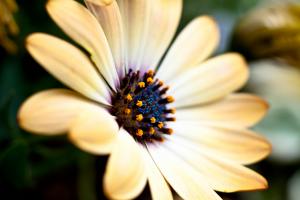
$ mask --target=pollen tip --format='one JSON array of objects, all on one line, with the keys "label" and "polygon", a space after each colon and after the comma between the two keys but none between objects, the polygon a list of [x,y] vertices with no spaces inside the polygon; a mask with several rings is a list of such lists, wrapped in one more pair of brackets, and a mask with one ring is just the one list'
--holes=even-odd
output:
[{"label": "pollen tip", "polygon": [[172,108],[170,109],[172,114],[175,114],[176,113],[176,109],[174,108]]},{"label": "pollen tip", "polygon": [[136,106],[141,107],[143,106],[143,102],[139,100],[138,100],[136,104]]},{"label": "pollen tip", "polygon": [[147,83],[150,84],[152,84],[153,83],[153,79],[150,77],[147,78]]},{"label": "pollen tip", "polygon": [[150,76],[154,76],[154,71],[152,70],[150,70],[146,73]]},{"label": "pollen tip", "polygon": [[152,136],[155,132],[155,129],[152,127],[150,127],[149,132]]},{"label": "pollen tip", "polygon": [[164,125],[163,122],[159,122],[158,124],[158,128],[161,128],[159,129],[163,128]]},{"label": "pollen tip", "polygon": [[137,116],[136,114],[136,120],[138,121],[142,121],[143,119],[143,115],[142,114],[138,114]]},{"label": "pollen tip", "polygon": [[150,121],[152,124],[155,123],[156,123],[156,118],[154,117],[152,117],[151,116]]},{"label": "pollen tip", "polygon": [[165,99],[167,99],[168,103],[171,103],[175,101],[175,99],[171,96],[169,96]]},{"label": "pollen tip", "polygon": [[164,82],[163,81],[159,81],[158,84],[160,86],[164,85]]},{"label": "pollen tip", "polygon": [[126,98],[128,101],[132,101],[133,98],[132,97],[129,93],[126,97]]},{"label": "pollen tip", "polygon": [[140,137],[142,137],[144,133],[143,130],[139,129],[136,131],[136,135]]},{"label": "pollen tip", "polygon": [[128,108],[127,107],[124,111],[125,114],[129,115],[131,113],[131,109]]},{"label": "pollen tip", "polygon": [[169,129],[171,128],[167,129],[167,133],[171,135],[172,135],[174,131],[172,130],[174,129]]},{"label": "pollen tip", "polygon": [[139,82],[138,85],[140,88],[144,88],[145,86],[145,82]]}]

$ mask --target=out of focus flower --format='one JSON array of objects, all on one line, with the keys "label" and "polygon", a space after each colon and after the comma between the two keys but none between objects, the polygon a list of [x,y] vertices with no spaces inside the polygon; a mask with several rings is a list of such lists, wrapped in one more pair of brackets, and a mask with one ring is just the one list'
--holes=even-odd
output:
[{"label": "out of focus flower", "polygon": [[264,133],[270,140],[273,145],[273,149],[271,158],[281,162],[294,162],[300,160],[300,83],[300,69],[292,67],[285,63],[272,60],[263,60],[265,61],[253,62],[251,65],[251,72],[250,79],[248,83],[248,88],[250,91],[260,95],[267,99],[271,108],[267,116],[256,128],[260,132]]},{"label": "out of focus flower", "polygon": [[252,59],[269,58],[279,58],[284,60],[293,65],[300,66],[300,4],[283,2],[284,3],[274,3],[255,9],[241,19],[238,24],[234,33],[233,48],[241,52],[245,55]]},{"label": "out of focus flower", "polygon": [[17,4],[16,4],[15,0],[1,0],[0,3],[0,45],[4,47],[9,53],[14,53],[17,51],[17,47],[15,43],[10,39],[10,35],[14,36],[18,34],[19,30],[17,25],[13,17],[13,13],[17,12],[18,8]]},{"label": "out of focus flower", "polygon": [[290,179],[288,183],[288,200],[298,200],[300,195],[300,189],[299,191],[300,181],[300,170],[298,170]]},{"label": "out of focus flower", "polygon": [[260,175],[244,166],[258,161],[266,157],[270,152],[270,145],[265,138],[247,129],[262,119],[268,107],[264,100],[249,94],[232,94],[242,87],[248,78],[248,68],[243,58],[239,54],[229,53],[205,61],[219,43],[219,33],[216,23],[209,17],[199,17],[192,21],[178,36],[163,61],[159,64],[175,33],[179,22],[182,8],[182,0],[85,0],[89,10],[77,2],[69,0],[50,0],[47,5],[48,12],[59,26],[91,55],[91,59],[76,47],[58,38],[45,34],[33,34],[27,38],[27,48],[32,55],[46,70],[75,91],[64,89],[54,89],[41,92],[28,99],[21,108],[18,115],[19,122],[22,128],[37,134],[54,135],[68,133],[69,138],[81,149],[96,154],[111,154],[107,166],[104,178],[105,193],[112,199],[132,199],[141,193],[148,181],[153,199],[173,199],[169,185],[184,199],[221,199],[215,191],[230,192],[261,189],[267,188],[267,181]]}]

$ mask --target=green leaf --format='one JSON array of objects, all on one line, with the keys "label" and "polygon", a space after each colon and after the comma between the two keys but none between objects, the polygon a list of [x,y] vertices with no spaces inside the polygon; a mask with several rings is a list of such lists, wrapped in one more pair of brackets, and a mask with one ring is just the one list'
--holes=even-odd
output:
[{"label": "green leaf", "polygon": [[25,186],[30,184],[31,177],[30,166],[28,161],[28,157],[29,151],[28,146],[24,141],[20,140],[16,141],[14,141],[4,152],[0,154],[0,178],[3,182],[3,180],[8,183],[17,188],[21,188]]}]

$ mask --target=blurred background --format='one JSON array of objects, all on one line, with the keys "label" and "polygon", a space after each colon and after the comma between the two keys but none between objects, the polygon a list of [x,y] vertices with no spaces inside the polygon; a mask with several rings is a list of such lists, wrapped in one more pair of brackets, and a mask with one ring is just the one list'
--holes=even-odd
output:
[{"label": "blurred background", "polygon": [[[191,20],[196,16],[206,14],[214,16],[220,26],[222,34],[222,41],[216,54],[229,51],[238,51],[246,57],[250,65],[251,77],[243,91],[259,94],[270,103],[271,109],[267,116],[255,129],[266,136],[272,142],[273,148],[272,155],[267,159],[252,167],[268,179],[270,188],[264,191],[228,194],[221,194],[224,199],[241,200],[300,200],[300,1],[247,0],[185,0],[183,16],[179,31]],[[107,157],[98,157],[82,152],[68,142],[67,137],[47,137],[32,135],[21,130],[16,123],[16,114],[19,106],[24,99],[34,93],[43,89],[63,87],[34,61],[26,51],[24,47],[24,40],[28,34],[35,32],[45,32],[69,40],[48,16],[45,10],[46,0],[0,0],[0,200],[28,199],[87,200],[105,199],[101,187],[103,173]],[[148,187],[138,199],[150,199]]]}]

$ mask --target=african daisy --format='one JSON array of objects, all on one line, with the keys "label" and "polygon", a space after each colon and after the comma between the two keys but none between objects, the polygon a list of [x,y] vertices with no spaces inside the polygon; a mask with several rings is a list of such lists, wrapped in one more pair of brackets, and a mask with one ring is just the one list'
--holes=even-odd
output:
[{"label": "african daisy", "polygon": [[46,34],[38,33],[29,36],[26,45],[32,56],[50,73],[63,83],[74,90],[62,89],[46,90],[32,96],[21,106],[18,116],[20,126],[30,132],[47,135],[57,135],[67,133],[71,141],[82,150],[98,155],[110,154],[104,177],[104,190],[108,197],[114,199],[131,199],[137,197],[148,182],[153,199],[173,199],[169,185],[184,199],[221,199],[215,191],[230,192],[263,189],[267,187],[267,182],[262,176],[243,166],[261,160],[270,153],[270,144],[261,136],[247,129],[263,117],[267,109],[267,104],[260,98],[247,94],[230,94],[243,86],[248,77],[248,70],[245,61],[239,54],[230,53],[204,61],[213,51],[218,44],[219,34],[216,23],[208,16],[196,18],[180,33],[163,60],[161,60],[174,35],[178,25],[182,8],[182,0],[86,0],[87,9],[82,5],[72,0],[50,0],[46,6],[50,15],[63,31],[87,51],[85,52],[62,40]]}]

